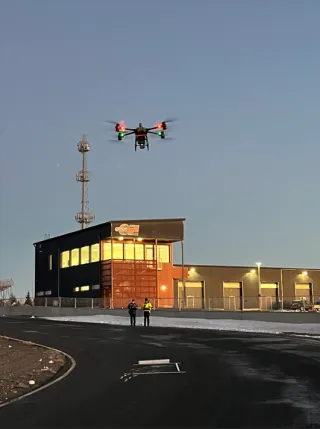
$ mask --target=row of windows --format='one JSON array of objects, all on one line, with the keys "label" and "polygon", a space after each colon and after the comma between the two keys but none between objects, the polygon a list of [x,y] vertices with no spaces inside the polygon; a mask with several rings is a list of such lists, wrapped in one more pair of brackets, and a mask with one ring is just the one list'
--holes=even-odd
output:
[{"label": "row of windows", "polygon": [[82,292],[92,290],[98,290],[100,289],[100,285],[96,285],[88,286],[90,285],[86,285],[84,286],[77,286],[73,288],[73,291],[76,292]]},{"label": "row of windows", "polygon": [[[101,245],[101,260],[108,260],[112,259],[121,260],[150,260],[152,261],[156,259],[164,263],[170,263],[170,245],[160,245],[156,246],[152,244],[115,243],[113,243],[111,248],[111,242],[103,242]],[[79,249],[78,248],[62,252],[61,255],[60,267],[64,268],[81,265],[89,263],[98,262],[100,259],[100,248],[99,243],[89,246],[85,246]],[[49,256],[49,269],[52,270],[52,255]],[[157,258],[155,257],[156,252],[155,247],[157,247]]]},{"label": "row of windows", "polygon": [[52,291],[50,290],[46,290],[48,291],[43,291],[36,293],[36,296],[48,296],[52,295]]}]

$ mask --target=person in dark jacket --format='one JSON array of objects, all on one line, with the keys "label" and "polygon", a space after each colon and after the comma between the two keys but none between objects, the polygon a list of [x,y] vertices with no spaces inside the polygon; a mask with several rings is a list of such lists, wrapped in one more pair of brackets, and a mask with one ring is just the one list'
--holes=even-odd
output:
[{"label": "person in dark jacket", "polygon": [[137,306],[134,299],[131,299],[133,300],[129,303],[128,307],[130,318],[130,322],[131,326],[136,326],[136,318]]},{"label": "person in dark jacket", "polygon": [[148,299],[149,298],[145,298],[145,301],[142,308],[143,308],[144,316],[144,326],[149,326],[150,324],[150,314],[152,309],[152,305]]}]

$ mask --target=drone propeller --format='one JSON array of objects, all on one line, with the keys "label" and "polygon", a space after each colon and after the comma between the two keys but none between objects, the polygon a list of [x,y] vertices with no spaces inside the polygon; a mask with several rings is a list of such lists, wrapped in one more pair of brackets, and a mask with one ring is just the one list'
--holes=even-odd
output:
[{"label": "drone propeller", "polygon": [[162,122],[169,123],[171,123],[179,121],[177,120],[179,119],[172,117],[166,119]]},{"label": "drone propeller", "polygon": [[124,124],[124,121],[122,120],[118,121],[110,120],[106,120],[103,122],[109,123],[114,125],[121,124],[119,125]]}]

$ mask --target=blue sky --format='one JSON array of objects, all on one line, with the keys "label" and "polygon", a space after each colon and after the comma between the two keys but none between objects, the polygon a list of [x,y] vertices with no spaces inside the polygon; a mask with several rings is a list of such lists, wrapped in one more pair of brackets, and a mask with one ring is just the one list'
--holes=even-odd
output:
[{"label": "blue sky", "polygon": [[[319,123],[320,109],[319,0],[203,0],[199,1],[95,0],[2,0],[0,19],[0,278],[14,278],[16,295],[23,296],[33,286],[34,270],[33,241],[78,229],[74,216],[80,209],[80,187],[74,177],[82,164],[76,145],[84,132],[93,146],[88,160],[93,179],[89,188],[90,209],[96,214],[96,223],[118,218],[186,217],[186,263],[250,265],[261,259],[263,265],[319,267],[320,226],[319,171],[320,148]],[[150,151],[135,152],[131,143],[119,146],[107,142],[113,134],[104,119],[123,119],[129,127],[141,121],[150,126],[167,116],[177,116],[180,120],[169,133],[175,141],[155,141]]]}]

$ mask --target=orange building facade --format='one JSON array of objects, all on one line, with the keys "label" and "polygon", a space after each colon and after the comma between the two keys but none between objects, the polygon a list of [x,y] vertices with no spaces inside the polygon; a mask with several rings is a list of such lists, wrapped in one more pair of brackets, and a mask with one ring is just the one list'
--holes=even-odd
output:
[{"label": "orange building facade", "polygon": [[140,306],[147,297],[152,303],[154,307],[171,308],[176,306],[174,288],[174,279],[187,278],[188,270],[184,266],[178,267],[173,266],[173,243],[180,241],[183,247],[183,219],[174,220],[144,221],[139,224],[135,221],[135,224],[116,222],[111,224],[111,237],[101,240],[101,289],[105,307],[112,308],[122,308],[127,306],[132,298]]}]

